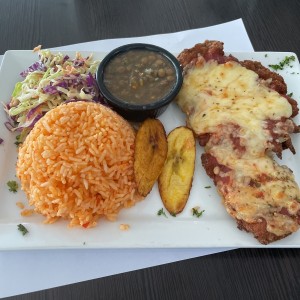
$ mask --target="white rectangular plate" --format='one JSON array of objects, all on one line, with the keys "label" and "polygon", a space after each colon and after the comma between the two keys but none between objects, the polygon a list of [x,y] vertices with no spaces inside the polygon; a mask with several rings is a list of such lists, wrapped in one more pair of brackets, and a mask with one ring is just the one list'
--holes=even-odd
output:
[{"label": "white rectangular plate", "polygon": [[[21,209],[16,206],[17,201],[27,203],[25,195],[20,189],[16,194],[9,192],[6,183],[10,180],[16,180],[15,173],[15,165],[17,158],[17,149],[15,145],[15,135],[9,132],[4,125],[6,118],[5,113],[1,107],[0,114],[0,137],[4,139],[4,143],[0,147],[0,249],[33,249],[66,248],[153,248],[203,247],[266,247],[256,241],[252,235],[237,229],[235,222],[226,212],[214,187],[213,182],[209,179],[201,165],[200,156],[203,150],[197,145],[197,158],[193,184],[188,202],[183,212],[174,218],[167,213],[167,217],[156,215],[163,206],[156,184],[149,196],[132,208],[122,210],[116,222],[111,222],[101,219],[96,227],[91,229],[75,228],[68,228],[68,222],[62,220],[50,225],[43,224],[43,216],[37,215],[23,218],[20,214]],[[9,51],[5,53],[0,72],[0,102],[8,103],[16,81],[23,80],[18,74],[37,60],[37,54],[30,51]],[[293,93],[293,99],[300,100],[300,72],[298,59],[280,72],[288,86],[288,93]],[[286,57],[292,55],[297,56],[293,53],[271,52],[258,53],[231,53],[239,59],[249,59],[261,61],[265,66],[276,64]],[[167,133],[176,127],[185,124],[185,117],[174,102],[160,118],[164,125]],[[294,172],[298,185],[300,182],[300,154],[294,155],[288,151],[284,151],[281,163],[290,167]],[[300,247],[300,231],[284,239],[273,243],[267,247]],[[201,218],[192,217],[191,209],[196,206],[200,206],[201,210],[205,210]],[[25,237],[18,231],[17,226],[20,222],[30,231]],[[300,152],[300,135],[292,137],[296,151]],[[123,223],[129,224],[131,228],[127,231],[121,231],[118,226]],[[94,53],[94,59],[102,59],[105,53]],[[76,53],[70,51],[66,53],[72,57]],[[299,124],[299,117],[297,116],[294,121]],[[91,54],[82,52],[83,56]],[[208,186],[212,188],[204,188]]]}]

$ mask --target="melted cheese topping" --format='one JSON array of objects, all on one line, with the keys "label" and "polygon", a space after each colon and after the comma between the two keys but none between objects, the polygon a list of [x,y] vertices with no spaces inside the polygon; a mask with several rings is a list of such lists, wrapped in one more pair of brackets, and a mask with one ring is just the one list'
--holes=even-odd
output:
[{"label": "melted cheese topping", "polygon": [[205,133],[215,132],[218,125],[223,125],[227,123],[231,123],[238,124],[242,129],[240,134],[241,144],[246,146],[255,155],[258,153],[264,153],[266,147],[266,142],[271,139],[269,131],[265,130],[265,120],[270,119],[277,120],[283,117],[289,118],[292,113],[292,108],[286,99],[275,91],[271,90],[260,82],[256,73],[243,67],[238,63],[232,61],[224,64],[218,64],[214,61],[209,61],[201,67],[190,69],[184,79],[183,86],[177,98],[178,104],[189,117],[189,125],[194,131],[198,135]]},{"label": "melted cheese topping", "polygon": [[[283,235],[289,232],[295,232],[298,228],[298,224],[288,216],[278,212],[284,207],[290,215],[296,215],[300,208],[300,203],[294,200],[300,197],[298,186],[291,171],[286,167],[278,165],[274,160],[266,156],[256,159],[255,161],[246,159],[231,160],[228,166],[233,170],[230,175],[232,179],[233,184],[226,193],[222,193],[224,196],[224,202],[229,213],[236,218],[244,220],[250,223],[255,222],[260,218],[264,218],[267,222],[267,230],[277,235]],[[250,180],[256,182],[257,186],[250,186]],[[222,185],[219,189],[222,190]]]},{"label": "melted cheese topping", "polygon": [[[232,170],[220,175],[216,169],[217,176],[229,176],[231,184],[226,186],[221,180],[216,184],[222,196],[227,210],[234,218],[243,220],[249,223],[258,222],[263,218],[267,223],[267,231],[279,236],[285,235],[297,230],[299,226],[296,219],[289,217],[296,215],[300,209],[300,195],[299,188],[291,171],[286,167],[278,165],[266,152],[268,141],[272,141],[272,136],[266,128],[265,120],[279,120],[283,117],[288,118],[292,115],[292,107],[284,97],[265,86],[256,73],[243,67],[235,62],[228,62],[224,64],[218,64],[214,61],[209,61],[200,66],[190,69],[184,79],[183,86],[177,98],[178,105],[188,116],[188,123],[197,135],[208,133],[212,134],[205,150],[216,158],[219,163],[228,167]],[[240,146],[244,147],[245,151],[235,150],[230,134],[239,139]],[[240,128],[234,132],[232,124],[237,124]],[[286,213],[280,213],[283,207]]]}]

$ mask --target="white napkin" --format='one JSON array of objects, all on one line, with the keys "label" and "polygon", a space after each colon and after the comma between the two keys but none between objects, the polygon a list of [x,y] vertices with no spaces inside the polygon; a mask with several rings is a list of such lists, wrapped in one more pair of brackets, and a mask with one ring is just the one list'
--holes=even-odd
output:
[{"label": "white napkin", "polygon": [[107,52],[121,45],[132,43],[148,43],[157,45],[166,49],[173,53],[179,53],[185,48],[189,48],[193,46],[197,43],[202,42],[205,40],[218,40],[224,42],[224,48],[225,52],[246,52],[253,51],[252,45],[245,28],[242,19],[241,19],[205,28],[184,31],[168,34],[164,34],[132,38],[110,39],[77,44],[54,48],[52,49],[59,50],[88,51],[100,51]]},{"label": "white napkin", "polygon": [[[228,250],[228,248],[201,248],[197,249],[130,249],[68,250],[0,251],[0,297],[6,297],[26,293],[106,276],[153,266]],[[242,20],[238,19],[234,21],[210,27],[185,31],[174,33],[134,38],[114,39],[84,43],[55,48],[56,50],[101,51],[109,51],[118,46],[128,43],[142,42],[155,44],[165,48],[174,53],[178,53],[182,50],[207,39],[219,40],[225,42],[225,52],[249,52],[253,49]]]}]

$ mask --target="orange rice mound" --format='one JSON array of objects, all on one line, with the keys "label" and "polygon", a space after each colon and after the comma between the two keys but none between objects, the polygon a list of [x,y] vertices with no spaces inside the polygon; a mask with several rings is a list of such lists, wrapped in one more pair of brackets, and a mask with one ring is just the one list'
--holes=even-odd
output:
[{"label": "orange rice mound", "polygon": [[17,166],[17,175],[21,182],[22,188],[26,194],[30,205],[33,205],[36,212],[40,213],[46,217],[45,223],[52,223],[59,218],[70,219],[70,226],[80,225],[86,228],[95,226],[100,216],[104,216],[110,220],[115,220],[121,208],[133,206],[140,198],[137,193],[133,168],[135,132],[129,123],[110,109],[102,105],[90,102],[72,102],[58,106],[41,118],[36,124],[25,140],[19,151]]}]

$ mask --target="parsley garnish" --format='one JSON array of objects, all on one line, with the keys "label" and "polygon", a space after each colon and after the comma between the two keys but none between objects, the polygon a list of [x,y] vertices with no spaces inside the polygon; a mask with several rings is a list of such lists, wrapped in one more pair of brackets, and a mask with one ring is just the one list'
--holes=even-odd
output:
[{"label": "parsley garnish", "polygon": [[27,234],[29,232],[25,226],[21,224],[18,224],[20,225],[16,225],[18,226],[18,230],[22,233],[23,236]]},{"label": "parsley garnish", "polygon": [[266,57],[268,57],[268,54],[263,55]]},{"label": "parsley garnish", "polygon": [[162,215],[166,217],[167,219],[167,216],[162,207],[157,213],[158,216],[161,216]]},{"label": "parsley garnish", "polygon": [[8,188],[9,186],[9,191],[14,192],[12,193],[16,193],[18,188],[18,183],[15,181],[8,181],[7,184]]},{"label": "parsley garnish", "polygon": [[192,215],[197,217],[197,218],[201,217],[205,210],[200,211],[198,210],[199,208],[198,207],[194,207],[193,209],[192,207]]},{"label": "parsley garnish", "polygon": [[285,66],[289,66],[290,62],[295,61],[295,56],[287,56],[280,62],[278,63],[280,64],[270,65],[268,66],[275,70],[283,70]]},{"label": "parsley garnish", "polygon": [[293,93],[289,93],[288,95],[287,93],[287,96],[292,97],[293,95]]},{"label": "parsley garnish", "polygon": [[176,213],[171,213],[170,212],[171,216],[176,217]]},{"label": "parsley garnish", "polygon": [[211,186],[205,186],[206,190],[207,189],[211,188]]},{"label": "parsley garnish", "polygon": [[21,143],[22,145],[21,136],[21,135],[17,135],[16,138],[16,142],[14,144],[18,147]]}]

